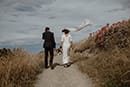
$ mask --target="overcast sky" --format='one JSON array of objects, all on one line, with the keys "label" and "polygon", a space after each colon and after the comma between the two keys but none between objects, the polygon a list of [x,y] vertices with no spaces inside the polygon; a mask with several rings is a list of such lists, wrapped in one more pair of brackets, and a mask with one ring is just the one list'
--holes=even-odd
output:
[{"label": "overcast sky", "polygon": [[71,33],[73,38],[74,42],[77,42],[87,37],[89,33],[95,31],[107,23],[112,23],[117,22],[122,20],[126,20],[130,18],[130,0],[0,0],[0,48],[7,47],[22,47],[31,50],[35,51],[39,51],[42,49],[42,45],[41,34],[42,33],[45,26],[49,26],[50,27],[52,31],[54,31],[57,43],[61,42],[60,41],[61,31],[64,27],[75,27],[79,25],[84,19],[88,19],[94,22],[94,25],[83,30],[77,33]]}]

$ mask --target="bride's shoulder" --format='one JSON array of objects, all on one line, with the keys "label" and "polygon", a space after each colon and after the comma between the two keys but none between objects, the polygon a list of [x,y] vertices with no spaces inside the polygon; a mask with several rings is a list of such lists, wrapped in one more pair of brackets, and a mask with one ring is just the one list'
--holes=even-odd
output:
[{"label": "bride's shoulder", "polygon": [[71,34],[67,35],[70,37],[71,37]]}]

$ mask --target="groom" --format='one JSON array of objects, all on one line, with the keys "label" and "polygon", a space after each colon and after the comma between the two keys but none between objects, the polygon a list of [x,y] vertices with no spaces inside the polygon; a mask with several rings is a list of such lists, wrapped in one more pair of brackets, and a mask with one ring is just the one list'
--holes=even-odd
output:
[{"label": "groom", "polygon": [[53,65],[53,61],[54,51],[53,50],[56,46],[55,42],[54,33],[50,31],[50,29],[51,28],[47,27],[45,28],[45,32],[42,33],[42,38],[44,41],[43,47],[45,51],[45,67],[46,69],[49,68],[48,63],[48,54],[50,54],[50,57],[49,64],[52,70],[53,69],[54,69]]}]

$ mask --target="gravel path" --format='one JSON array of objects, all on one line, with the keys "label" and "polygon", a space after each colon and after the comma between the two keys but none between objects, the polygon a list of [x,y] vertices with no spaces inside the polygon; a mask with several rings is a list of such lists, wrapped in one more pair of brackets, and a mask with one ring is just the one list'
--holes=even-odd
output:
[{"label": "gravel path", "polygon": [[[62,66],[56,66],[54,70],[52,70],[49,68],[50,69],[45,69],[43,73],[39,75],[38,79],[39,77],[39,79],[36,85],[36,87],[94,87],[92,84],[92,83],[91,79],[90,79],[82,74],[78,69],[76,65],[74,64],[73,63],[70,67],[66,68],[65,68]],[[62,56],[60,55],[58,56],[56,56],[54,60],[54,63],[61,63]]]}]

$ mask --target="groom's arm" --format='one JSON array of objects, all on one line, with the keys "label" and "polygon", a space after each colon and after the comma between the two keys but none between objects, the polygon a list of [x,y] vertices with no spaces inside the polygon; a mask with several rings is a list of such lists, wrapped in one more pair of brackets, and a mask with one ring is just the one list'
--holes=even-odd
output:
[{"label": "groom's arm", "polygon": [[42,38],[44,41],[45,37],[45,33],[42,33]]},{"label": "groom's arm", "polygon": [[55,40],[54,33],[52,33],[52,37],[54,46],[52,47],[56,48],[56,44]]}]

